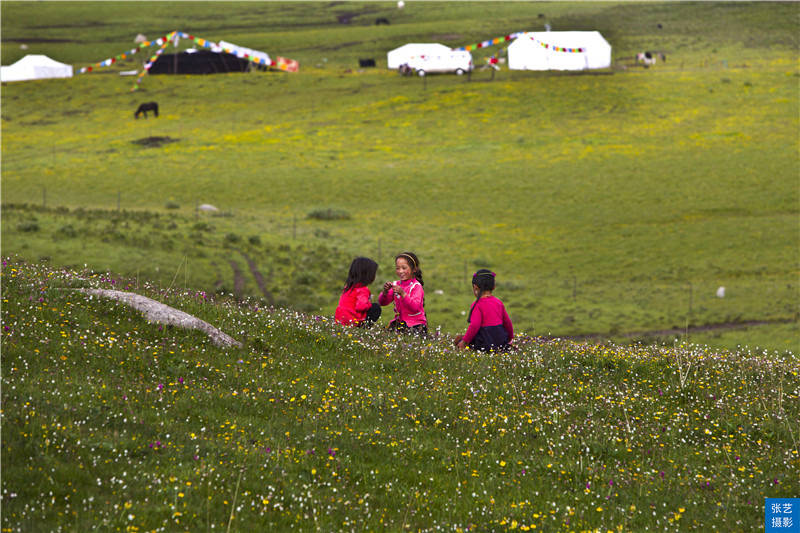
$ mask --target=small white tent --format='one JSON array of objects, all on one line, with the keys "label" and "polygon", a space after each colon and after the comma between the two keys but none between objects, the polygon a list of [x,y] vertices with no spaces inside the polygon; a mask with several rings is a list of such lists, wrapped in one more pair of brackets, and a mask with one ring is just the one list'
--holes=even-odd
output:
[{"label": "small white tent", "polygon": [[451,48],[438,43],[409,43],[393,50],[387,52],[387,67],[390,69],[397,69],[402,65],[407,63],[414,58],[418,58],[424,56],[439,56],[451,53]]},{"label": "small white tent", "polygon": [[4,82],[19,81],[50,78],[68,78],[73,76],[73,66],[58,62],[44,55],[28,55],[9,66],[4,66],[0,67],[0,81]]},{"label": "small white tent", "polygon": [[[221,40],[219,43],[220,51],[228,52],[240,58],[250,57],[258,59],[263,64],[270,65],[272,61],[266,52],[256,50],[244,47]],[[211,50],[215,52],[219,50]]]},{"label": "small white tent", "polygon": [[540,32],[524,33],[508,46],[508,65],[511,70],[577,70],[607,68],[611,66],[611,46],[598,31],[570,31],[566,32]]}]

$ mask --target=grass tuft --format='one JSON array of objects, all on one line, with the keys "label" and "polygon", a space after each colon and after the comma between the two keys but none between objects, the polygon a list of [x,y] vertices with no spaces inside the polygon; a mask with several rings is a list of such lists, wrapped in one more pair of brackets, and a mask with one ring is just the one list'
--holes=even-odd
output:
[{"label": "grass tuft", "polygon": [[344,210],[331,208],[323,208],[319,209],[316,209],[308,213],[307,218],[311,219],[328,221],[333,220],[349,220],[351,217],[350,213]]}]

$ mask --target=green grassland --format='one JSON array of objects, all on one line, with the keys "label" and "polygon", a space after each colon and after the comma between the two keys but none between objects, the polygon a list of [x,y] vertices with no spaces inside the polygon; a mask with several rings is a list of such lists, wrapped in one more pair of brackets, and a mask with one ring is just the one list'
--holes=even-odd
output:
[{"label": "green grassland", "polygon": [[[409,248],[422,258],[429,323],[451,333],[463,329],[471,294],[467,274],[486,265],[498,273],[498,292],[519,329],[534,334],[672,341],[676,336],[722,348],[746,344],[779,351],[800,351],[798,316],[798,168],[798,3],[543,3],[411,3],[400,11],[394,3],[2,3],[2,58],[5,65],[23,55],[18,43],[81,67],[129,49],[138,31],[152,37],[176,29],[214,40],[223,39],[301,61],[299,74],[260,72],[199,77],[147,76],[140,91],[131,92],[132,79],[102,72],[61,80],[7,84],[2,87],[2,252],[33,260],[105,270],[164,284],[267,299],[307,311],[331,315],[351,257],[361,254],[375,257],[381,265],[376,285],[393,277],[392,255]],[[454,47],[521,30],[541,30],[546,21],[556,30],[597,28],[613,44],[614,68],[601,73],[476,72],[470,77],[403,78],[385,69],[385,51],[410,41],[439,41]],[[642,49],[664,50],[668,61],[649,69],[634,66],[631,58]],[[156,99],[163,110],[159,119],[133,120],[137,104]],[[349,220],[323,220],[307,217],[315,209],[347,211]],[[157,148],[132,142],[150,137],[178,139]],[[216,204],[223,217],[195,213],[198,203]],[[377,57],[379,69],[356,69],[358,57]],[[477,66],[496,48],[473,53]],[[375,17],[390,17],[391,26],[374,26]],[[727,288],[725,299],[714,296],[719,285]],[[117,69],[136,68],[141,57]]]},{"label": "green grassland", "polygon": [[[346,329],[327,319],[283,309],[266,309],[254,300],[242,302],[81,269],[73,270],[3,259],[2,271],[2,527],[4,531],[636,531],[755,531],[764,523],[764,497],[796,497],[800,490],[800,363],[796,357],[680,345],[675,347],[602,345],[521,338],[510,355],[455,351],[448,337],[398,338],[383,330]],[[77,292],[76,288],[130,289],[196,315],[241,341],[242,347],[221,349],[202,334],[145,322],[139,313],[113,301]]]}]

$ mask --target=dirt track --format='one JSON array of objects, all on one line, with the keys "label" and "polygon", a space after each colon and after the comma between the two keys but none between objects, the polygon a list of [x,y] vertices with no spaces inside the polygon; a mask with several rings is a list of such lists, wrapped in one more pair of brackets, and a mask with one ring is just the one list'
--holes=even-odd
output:
[{"label": "dirt track", "polygon": [[678,328],[621,333],[589,334],[565,336],[558,336],[558,338],[581,341],[595,341],[613,338],[653,338],[674,336],[695,333],[713,331],[722,331],[740,329],[745,329],[749,327],[773,324],[783,324],[795,322],[795,319],[785,319],[781,320],[775,320],[732,322],[694,326],[688,328]]},{"label": "dirt track", "polygon": [[273,297],[266,287],[266,284],[263,276],[252,259],[242,251],[240,249],[239,252],[247,262],[250,270],[260,290],[268,302],[270,306],[274,306],[275,302]]},{"label": "dirt track", "polygon": [[233,271],[234,277],[234,287],[233,291],[236,298],[239,299],[242,297],[244,289],[245,280],[241,270],[235,260],[230,260],[229,263]]}]

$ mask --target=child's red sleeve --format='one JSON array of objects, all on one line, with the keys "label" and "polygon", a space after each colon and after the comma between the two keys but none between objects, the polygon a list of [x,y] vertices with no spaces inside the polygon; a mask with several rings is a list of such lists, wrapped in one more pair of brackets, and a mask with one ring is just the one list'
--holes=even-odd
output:
[{"label": "child's red sleeve", "polygon": [[371,300],[371,293],[367,287],[362,287],[364,288],[358,290],[356,294],[355,307],[356,311],[363,312],[369,309],[372,305]]}]

